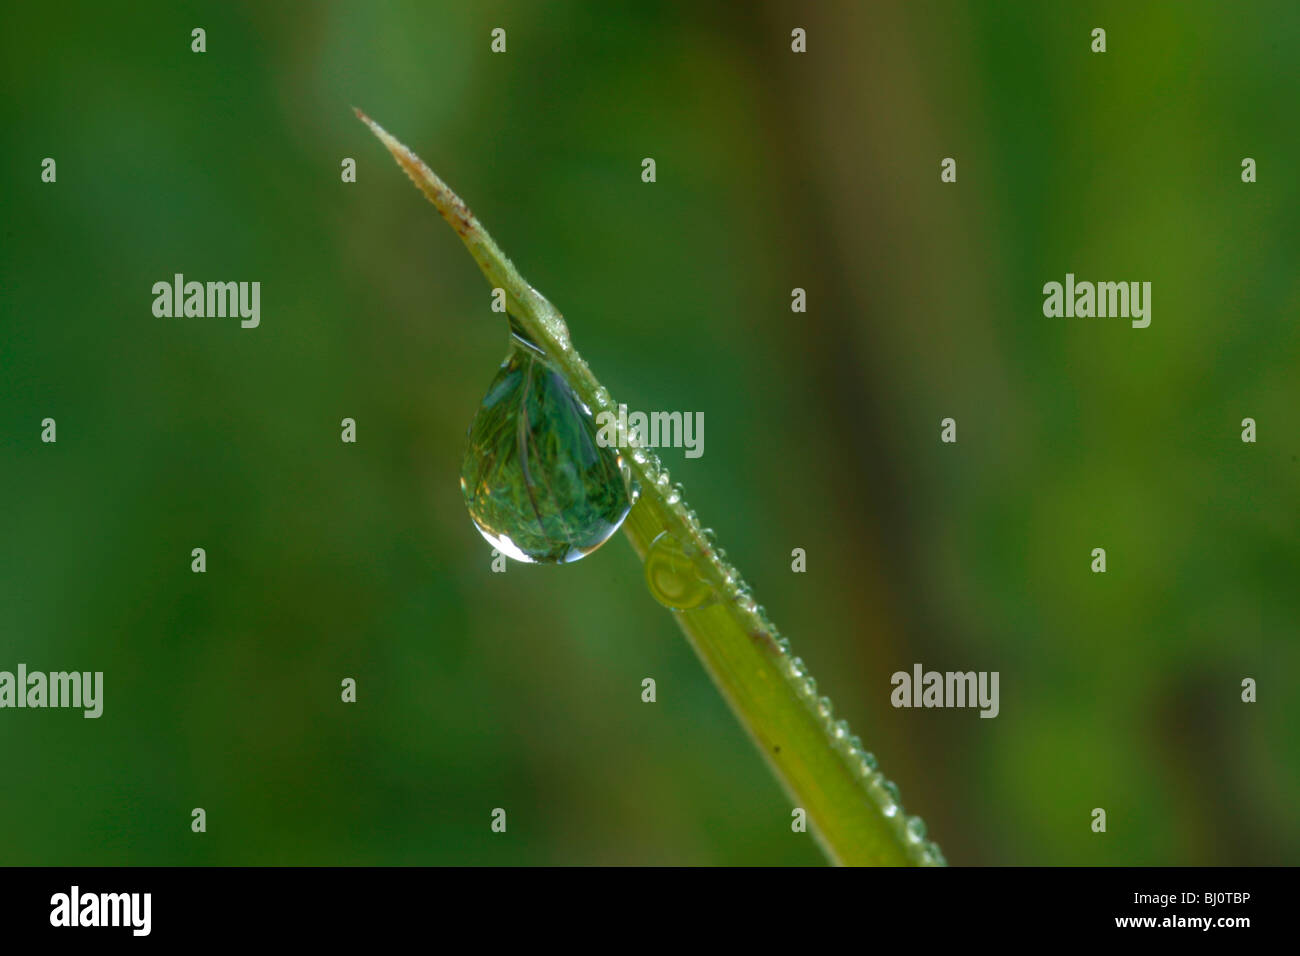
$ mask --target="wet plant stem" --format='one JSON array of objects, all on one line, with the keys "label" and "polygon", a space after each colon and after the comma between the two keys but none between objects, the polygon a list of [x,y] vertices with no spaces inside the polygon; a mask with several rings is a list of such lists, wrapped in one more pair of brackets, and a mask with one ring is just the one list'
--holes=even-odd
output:
[{"label": "wet plant stem", "polygon": [[[693,557],[696,574],[723,599],[705,608],[672,612],[705,669],[786,790],[794,806],[805,811],[810,830],[832,862],[850,865],[942,864],[938,847],[926,841],[918,818],[905,819],[894,786],[875,770],[875,762],[841,721],[834,722],[828,699],[817,697],[814,683],[754,600],[735,569],[722,559],[711,536],[670,483],[654,455],[634,445],[626,450],[629,468],[642,491],[624,523],[625,533],[643,562],[655,537],[667,530]],[[462,239],[492,287],[505,289],[507,311],[594,413],[618,408],[572,345],[561,313],[522,277],[462,201],[416,155],[358,110],[359,115]]]}]

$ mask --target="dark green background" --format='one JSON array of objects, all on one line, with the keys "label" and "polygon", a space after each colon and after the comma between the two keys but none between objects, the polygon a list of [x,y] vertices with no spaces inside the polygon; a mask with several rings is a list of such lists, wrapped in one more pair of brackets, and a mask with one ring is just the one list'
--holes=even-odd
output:
[{"label": "dark green background", "polygon": [[[1295,863],[1299,853],[1297,498],[1300,8],[1296,3],[1044,4],[588,4],[508,3],[6,5],[0,24],[3,256],[0,262],[0,668],[104,670],[105,713],[0,710],[0,863],[817,863],[810,837],[790,832],[789,804],[645,584],[622,536],[574,566],[493,572],[457,488],[465,430],[505,348],[506,333],[472,260],[349,109],[359,105],[419,152],[463,195],[529,280],[566,312],[576,344],[615,397],[634,408],[705,412],[705,457],[663,456],[698,512],[954,863]],[[1000,671],[1001,715],[891,709],[889,675],[913,666]],[[1152,281],[1152,324],[1043,317],[1041,285],[1070,271],[1081,279]],[[191,279],[262,281],[262,323],[153,317],[151,285],[179,271]],[[1089,573],[1091,548],[1107,548],[1109,573]],[[342,677],[359,680],[359,703],[339,702]],[[1242,677],[1259,680],[1259,703],[1239,702]],[[508,834],[488,831],[492,807],[508,809]],[[207,548],[207,575],[190,573],[190,548]],[[958,183],[939,183],[942,157],[958,159]],[[792,287],[808,289],[808,314],[790,313]],[[957,445],[938,442],[944,416],[958,420]],[[358,420],[358,444],[339,442],[342,417]],[[1092,27],[1108,29],[1108,53],[1089,52]],[[58,419],[58,444],[38,440],[43,417]],[[508,53],[489,53],[494,26],[508,29]],[[793,26],[808,30],[808,54],[790,53]],[[1258,160],[1259,183],[1239,181],[1243,156]],[[190,833],[190,809],[207,809],[208,833]],[[807,549],[808,573],[790,573],[791,548]],[[1090,832],[1092,807],[1109,811],[1107,834]],[[639,701],[644,676],[658,680],[658,704]],[[207,54],[189,52],[193,27],[207,29]],[[58,160],[57,184],[39,181],[44,156]],[[1239,441],[1245,416],[1258,420],[1258,444]],[[357,159],[358,183],[340,182],[342,158]],[[657,159],[658,183],[640,182],[644,156]]]}]

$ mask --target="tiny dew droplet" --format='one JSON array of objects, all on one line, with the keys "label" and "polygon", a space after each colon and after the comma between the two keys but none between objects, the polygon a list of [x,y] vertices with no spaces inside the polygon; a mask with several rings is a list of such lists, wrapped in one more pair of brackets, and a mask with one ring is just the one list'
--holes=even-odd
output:
[{"label": "tiny dew droplet", "polygon": [[461,488],[470,514],[483,537],[495,548],[515,560],[533,563],[565,563],[575,561],[597,549],[620,527],[630,508],[629,492],[617,449],[599,445],[595,420],[561,374],[512,321],[511,351],[492,381],[470,427],[468,445],[461,473]]},{"label": "tiny dew droplet", "polygon": [[700,577],[695,562],[676,537],[665,530],[656,537],[646,555],[644,572],[649,589],[656,600],[668,608],[681,611],[694,610],[718,603],[719,597],[709,584]]},{"label": "tiny dew droplet", "polygon": [[877,805],[885,817],[893,819],[898,818],[899,810],[897,788],[889,781],[879,775],[875,775],[868,785],[868,790],[876,801]]}]

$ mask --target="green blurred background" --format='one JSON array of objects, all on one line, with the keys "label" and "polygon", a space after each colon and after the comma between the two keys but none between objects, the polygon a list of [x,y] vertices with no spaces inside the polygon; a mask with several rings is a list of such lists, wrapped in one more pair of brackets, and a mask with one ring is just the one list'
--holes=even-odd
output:
[{"label": "green blurred background", "polygon": [[[589,4],[585,3],[7,4],[1,18],[3,230],[0,301],[0,669],[105,671],[105,713],[0,710],[0,864],[817,864],[810,837],[790,832],[789,803],[644,582],[622,536],[574,566],[494,572],[457,487],[466,427],[505,349],[506,332],[473,261],[349,109],[359,105],[425,157],[469,203],[531,282],[566,312],[576,344],[615,397],[633,408],[705,412],[704,457],[662,456],[783,631],[955,864],[1294,863],[1299,859],[1297,381],[1300,6],[1294,3],[1069,4]],[[889,675],[917,664],[1001,672],[1001,712],[891,709]],[[1152,281],[1152,323],[1043,317],[1041,286],[1071,271],[1081,279]],[[150,286],[181,271],[188,279],[261,281],[261,328],[226,319],[156,319]],[[1089,573],[1091,548],[1107,548],[1109,572]],[[940,444],[939,421],[956,418],[959,443]],[[1259,680],[1259,703],[1239,701],[1244,676]],[[358,444],[340,443],[341,418],[357,419]],[[958,159],[958,183],[939,183],[944,156]],[[359,702],[340,703],[340,680],[357,678]],[[489,30],[507,29],[507,54],[489,52]],[[1258,184],[1240,182],[1242,157],[1258,160]],[[1108,29],[1108,53],[1089,52],[1094,26]],[[191,548],[207,549],[208,573],[190,573]],[[208,833],[190,833],[191,808],[207,809]],[[808,54],[790,53],[793,27],[808,30]],[[508,810],[508,833],[489,832],[493,807]],[[58,420],[58,444],[38,440],[45,416]],[[1090,832],[1092,807],[1108,810],[1108,833]],[[808,313],[790,313],[794,286],[808,290]],[[1258,420],[1258,444],[1239,441],[1245,416]],[[807,549],[808,573],[790,573],[793,547]],[[358,183],[340,182],[342,158],[357,159]],[[207,53],[190,52],[191,28],[207,30]],[[57,159],[57,184],[39,181],[45,156]],[[657,679],[658,703],[640,702],[645,676]],[[645,156],[656,158],[658,182],[640,182]]]}]

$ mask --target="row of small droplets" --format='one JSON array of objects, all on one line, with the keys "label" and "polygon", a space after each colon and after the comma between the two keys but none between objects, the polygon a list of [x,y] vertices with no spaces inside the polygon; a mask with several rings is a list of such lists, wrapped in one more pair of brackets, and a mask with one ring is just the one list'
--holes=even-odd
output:
[{"label": "row of small droplets", "polygon": [[[684,500],[680,484],[673,484],[668,473],[656,455],[641,448],[636,435],[628,435],[629,456],[647,480],[661,492],[666,503],[683,521],[694,536],[708,542],[706,554],[720,575],[728,597],[753,624],[771,636],[780,655],[780,667],[788,683],[821,725],[833,747],[859,782],[867,799],[871,800],[892,827],[911,860],[918,865],[944,866],[946,861],[938,845],[926,839],[926,826],[921,817],[905,815],[897,785],[878,770],[876,757],[864,748],[859,737],[852,734],[847,719],[835,720],[831,699],[817,694],[817,684],[800,658],[792,656],[789,639],[781,636],[736,569],[726,559],[725,551],[717,547],[712,528],[702,528],[697,516]],[[612,410],[613,406],[608,392],[603,387],[596,390],[596,401],[601,410]]]}]

